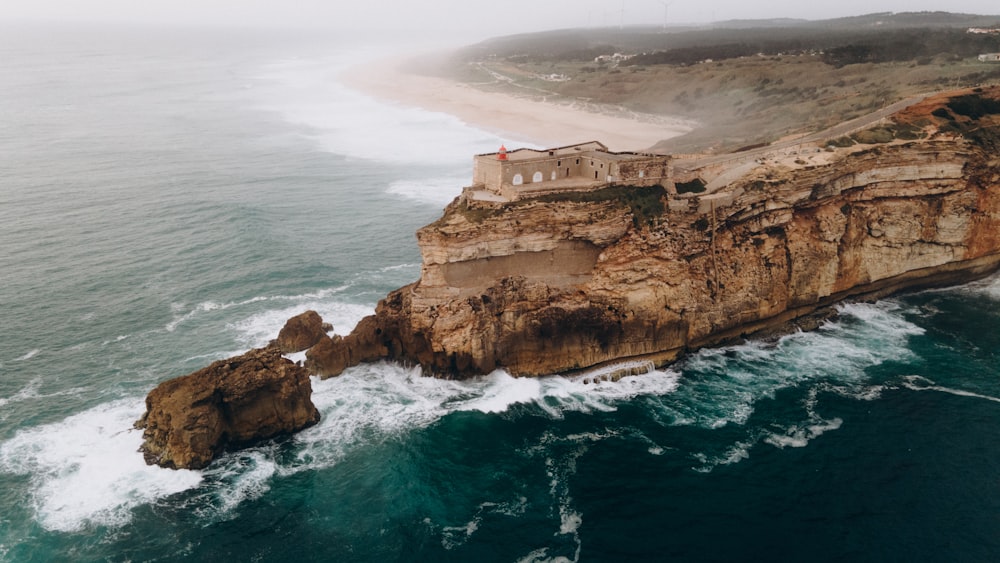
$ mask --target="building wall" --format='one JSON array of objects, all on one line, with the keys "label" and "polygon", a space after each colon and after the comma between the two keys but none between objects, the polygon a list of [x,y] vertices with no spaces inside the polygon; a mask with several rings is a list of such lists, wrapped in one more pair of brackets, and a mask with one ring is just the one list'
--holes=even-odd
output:
[{"label": "building wall", "polygon": [[[584,161],[578,156],[567,157],[559,156],[553,156],[523,161],[509,161],[503,165],[502,183],[515,185],[515,175],[521,175],[523,185],[533,183],[533,178],[536,172],[540,172],[542,176],[542,181],[552,181],[552,174],[555,173],[557,179],[580,177],[580,167]],[[581,164],[577,164],[578,160]]]},{"label": "building wall", "polygon": [[493,157],[477,156],[474,160],[473,183],[478,184],[483,184],[487,186],[498,186],[501,173],[501,166],[502,162]]},{"label": "building wall", "polygon": [[669,176],[669,157],[637,155],[633,158],[622,158],[589,151],[575,154],[544,156],[521,160],[515,159],[504,161],[498,160],[496,154],[475,156],[473,181],[496,193],[501,193],[504,187],[550,182],[554,180],[579,179],[583,182],[627,183],[637,185],[654,185]]}]

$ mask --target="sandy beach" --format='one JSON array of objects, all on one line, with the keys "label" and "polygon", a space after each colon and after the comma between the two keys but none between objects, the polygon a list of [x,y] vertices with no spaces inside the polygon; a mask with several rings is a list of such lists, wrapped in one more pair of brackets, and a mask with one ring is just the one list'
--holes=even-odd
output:
[{"label": "sandy beach", "polygon": [[453,115],[471,125],[511,139],[544,147],[555,147],[599,139],[613,151],[644,151],[660,141],[686,133],[692,128],[690,122],[659,116],[644,116],[633,118],[624,114],[600,113],[563,103],[540,101],[518,96],[479,90],[471,86],[446,79],[409,73],[403,68],[407,59],[393,58],[350,69],[341,76],[347,85],[377,98]]}]

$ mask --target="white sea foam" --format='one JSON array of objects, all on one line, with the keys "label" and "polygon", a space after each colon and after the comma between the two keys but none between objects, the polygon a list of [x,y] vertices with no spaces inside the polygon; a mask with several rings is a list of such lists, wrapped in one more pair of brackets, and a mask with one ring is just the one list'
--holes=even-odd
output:
[{"label": "white sea foam", "polygon": [[227,326],[240,334],[239,339],[249,347],[261,347],[276,337],[288,319],[309,310],[315,310],[324,320],[332,325],[335,333],[348,334],[362,318],[375,312],[372,307],[335,301],[315,300],[303,300],[282,308],[268,310],[254,314],[247,318],[231,323]]},{"label": "white sea foam", "polygon": [[694,471],[702,473],[709,473],[717,467],[721,465],[729,465],[738,463],[750,457],[750,451],[758,441],[757,436],[752,436],[748,439],[735,442],[719,454],[713,456],[702,452],[693,454],[692,458],[700,464],[692,467]]},{"label": "white sea foam", "polygon": [[[240,333],[239,339],[250,348],[262,346],[275,337],[288,319],[310,309],[315,310],[323,317],[324,321],[332,324],[335,332],[342,334],[350,332],[360,319],[373,312],[373,307],[344,302],[339,296],[350,285],[346,285],[299,295],[285,295],[259,296],[244,300],[224,303],[206,301],[191,307],[183,303],[173,303],[171,308],[175,318],[164,327],[169,332],[173,332],[181,324],[192,321],[204,314],[233,309],[237,311],[226,314],[232,317],[237,316],[239,309],[259,309],[259,303],[273,304],[278,306],[254,313],[239,320],[228,323],[228,327]],[[409,268],[413,265],[406,264],[380,270],[372,275],[378,275],[378,272]],[[128,337],[117,337],[119,342]]]},{"label": "white sea foam", "polygon": [[198,485],[202,478],[200,472],[171,470],[146,465],[137,450],[141,444],[141,432],[130,428],[144,410],[143,399],[127,399],[104,404],[57,422],[19,431],[14,437],[0,445],[0,471],[30,476],[32,487],[31,503],[39,523],[48,530],[79,531],[91,524],[120,526],[129,522],[132,508]]},{"label": "white sea foam", "polygon": [[817,411],[818,397],[820,392],[830,390],[826,385],[821,385],[810,388],[805,404],[808,420],[801,424],[793,424],[780,433],[771,431],[765,434],[764,441],[779,448],[790,447],[805,447],[813,439],[820,436],[828,431],[839,429],[843,423],[841,418],[824,419]]},{"label": "white sea foam", "polygon": [[204,520],[211,522],[230,520],[238,516],[238,508],[245,501],[258,499],[270,490],[270,482],[278,471],[278,465],[275,460],[273,443],[269,443],[253,449],[228,453],[221,456],[202,472],[203,480],[197,491],[186,499],[185,506]]},{"label": "white sea foam", "polygon": [[718,428],[731,424],[743,425],[749,420],[758,401],[774,397],[779,390],[804,384],[817,385],[836,385],[864,388],[868,386],[866,369],[889,360],[904,360],[914,357],[907,345],[910,336],[922,334],[924,330],[905,319],[898,303],[886,301],[875,304],[847,304],[839,307],[840,320],[823,325],[818,331],[792,333],[773,343],[754,341],[735,346],[701,351],[681,364],[684,385],[662,405],[672,415],[671,422],[675,424],[693,424],[711,428]]},{"label": "white sea foam", "polygon": [[[464,544],[480,527],[485,516],[493,514],[499,514],[514,517],[523,515],[527,507],[527,498],[523,496],[512,502],[504,502],[500,503],[488,501],[481,503],[470,521],[460,526],[442,526],[441,531],[441,544],[446,550],[451,550]],[[425,522],[433,528],[433,523],[426,518]]]},{"label": "white sea foam", "polygon": [[[817,331],[790,334],[772,343],[755,341],[725,348],[704,350],[682,363],[682,384],[676,393],[655,401],[666,415],[665,424],[695,425],[713,429],[733,425],[744,427],[743,436],[722,451],[694,453],[695,471],[709,472],[718,466],[736,463],[748,458],[753,447],[761,441],[777,447],[802,447],[822,434],[841,428],[842,420],[837,418],[826,419],[816,411],[817,396],[822,392],[831,392],[866,400],[877,398],[883,387],[871,384],[866,369],[890,360],[904,361],[914,357],[908,346],[909,337],[923,333],[923,329],[906,320],[900,305],[892,300],[874,304],[847,304],[839,307],[840,319],[826,323]],[[751,422],[758,403],[766,399],[774,399],[780,390],[803,386],[808,393],[803,405],[803,419],[780,429],[758,427]]]},{"label": "white sea foam", "polygon": [[15,359],[15,361],[24,361],[28,360],[32,358],[41,352],[41,349],[36,348],[29,351],[23,355]]},{"label": "white sea foam", "polygon": [[471,181],[471,177],[467,176],[451,176],[422,179],[406,179],[393,182],[388,188],[387,192],[420,202],[434,205],[439,207],[449,204],[456,196],[460,195],[462,187],[468,185]]},{"label": "white sea foam", "polygon": [[266,297],[255,297],[250,299],[237,302],[230,302],[221,304],[214,301],[206,301],[198,304],[183,314],[178,314],[186,308],[184,304],[173,303],[171,308],[175,315],[173,320],[165,325],[165,329],[169,332],[173,332],[179,325],[196,317],[200,314],[229,309],[235,307],[244,306],[269,299]]}]

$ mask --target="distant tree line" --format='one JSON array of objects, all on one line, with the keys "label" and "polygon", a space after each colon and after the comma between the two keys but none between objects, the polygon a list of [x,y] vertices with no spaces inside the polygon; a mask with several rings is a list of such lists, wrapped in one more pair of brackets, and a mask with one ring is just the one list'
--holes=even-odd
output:
[{"label": "distant tree line", "polygon": [[777,38],[670,49],[637,55],[624,64],[631,65],[652,65],[661,64],[684,65],[709,60],[720,60],[759,55],[773,56],[783,54],[820,53],[823,62],[837,67],[862,63],[879,63],[915,60],[927,63],[933,57],[942,55],[960,58],[975,56],[981,53],[1000,51],[1000,36],[968,34],[964,30],[942,29],[912,29],[854,32],[816,32],[807,37],[801,36],[801,29],[790,30],[793,37],[781,38],[782,30],[770,30]]},{"label": "distant tree line", "polygon": [[584,62],[617,52],[637,54],[627,65],[694,64],[708,59],[721,60],[762,54],[772,56],[780,54],[823,53],[823,61],[835,66],[868,62],[884,62],[926,59],[941,55],[965,58],[986,52],[1000,52],[1000,36],[965,33],[968,27],[992,27],[1000,25],[1000,17],[923,12],[904,14],[879,14],[815,22],[774,21],[722,23],[713,28],[682,30],[666,33],[657,27],[572,29],[495,38],[466,48],[460,56],[468,60],[503,58],[519,63],[532,62]]}]

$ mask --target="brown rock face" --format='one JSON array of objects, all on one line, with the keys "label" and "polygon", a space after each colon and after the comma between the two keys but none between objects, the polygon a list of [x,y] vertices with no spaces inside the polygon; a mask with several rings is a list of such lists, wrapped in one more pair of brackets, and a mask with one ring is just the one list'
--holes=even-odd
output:
[{"label": "brown rock face", "polygon": [[275,343],[282,353],[293,353],[305,350],[313,346],[325,336],[330,325],[324,324],[322,319],[317,312],[309,310],[288,320],[279,333]]},{"label": "brown rock face", "polygon": [[997,271],[1000,260],[1000,88],[980,93],[933,97],[895,117],[899,128],[919,131],[888,143],[827,150],[807,146],[799,156],[777,157],[766,164],[740,163],[747,173],[724,188],[705,194],[665,193],[658,205],[648,200],[650,188],[617,189],[582,197],[573,194],[509,203],[493,209],[476,208],[462,198],[449,205],[441,219],[417,232],[424,263],[420,281],[390,293],[349,336],[325,339],[307,353],[309,370],[329,377],[356,363],[386,358],[419,364],[430,374],[459,378],[503,368],[516,375],[537,375],[569,371],[624,359],[647,359],[662,365],[689,351],[780,326],[847,298],[878,297],[903,289],[963,282]]},{"label": "brown rock face", "polygon": [[297,431],[317,423],[320,415],[311,400],[311,386],[307,371],[284,358],[275,346],[252,350],[241,356],[219,361],[191,374],[163,382],[149,393],[146,400],[147,411],[135,426],[144,429],[142,450],[146,463],[171,468],[199,469],[207,466],[218,453],[230,448],[245,447],[276,436]]}]

